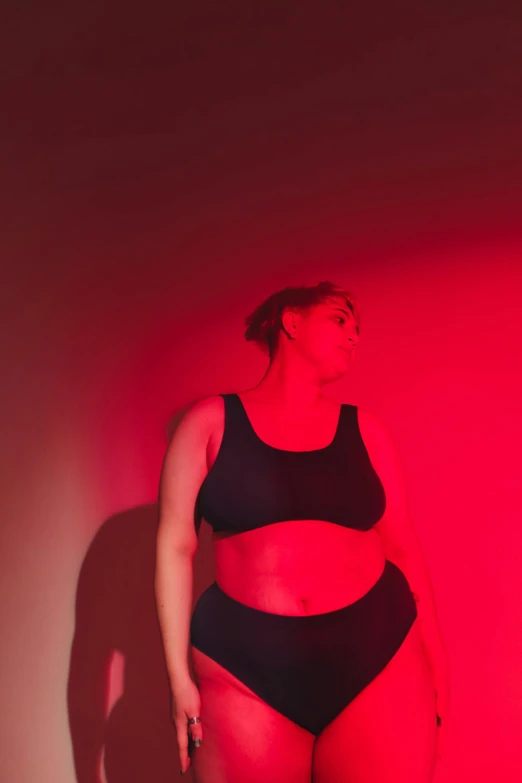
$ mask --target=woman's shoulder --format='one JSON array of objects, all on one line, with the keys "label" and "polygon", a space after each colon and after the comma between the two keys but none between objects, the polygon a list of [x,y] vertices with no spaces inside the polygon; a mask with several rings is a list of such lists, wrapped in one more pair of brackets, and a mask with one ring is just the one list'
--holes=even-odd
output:
[{"label": "woman's shoulder", "polygon": [[377,432],[382,431],[384,427],[379,416],[367,408],[359,405],[353,405],[352,407],[356,408],[359,422],[368,429]]},{"label": "woman's shoulder", "polygon": [[363,439],[371,456],[388,462],[393,461],[397,461],[398,457],[397,450],[388,428],[383,422],[380,416],[365,408],[357,406],[357,417],[360,431]]},{"label": "woman's shoulder", "polygon": [[203,420],[210,420],[222,413],[224,402],[223,395],[219,394],[212,394],[194,400],[186,409],[186,415],[190,415],[191,418]]},{"label": "woman's shoulder", "polygon": [[217,394],[198,398],[187,404],[180,410],[176,414],[169,422],[167,426],[167,435],[170,443],[174,435],[180,428],[182,432],[195,432],[208,435],[214,430],[215,425],[223,415],[223,399],[221,395]]}]

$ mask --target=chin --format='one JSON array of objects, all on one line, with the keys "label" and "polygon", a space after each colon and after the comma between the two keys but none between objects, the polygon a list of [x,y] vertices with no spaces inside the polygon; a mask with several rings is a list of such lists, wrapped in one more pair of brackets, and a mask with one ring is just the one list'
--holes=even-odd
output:
[{"label": "chin", "polygon": [[347,368],[345,367],[341,369],[338,365],[336,368],[330,368],[330,372],[325,373],[325,382],[334,382],[338,380],[346,374]]}]

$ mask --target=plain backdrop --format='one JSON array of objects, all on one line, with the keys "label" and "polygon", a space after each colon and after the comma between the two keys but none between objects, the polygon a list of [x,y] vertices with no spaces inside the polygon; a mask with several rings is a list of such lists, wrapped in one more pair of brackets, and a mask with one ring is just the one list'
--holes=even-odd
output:
[{"label": "plain backdrop", "polygon": [[[109,783],[171,782],[179,773],[153,598],[154,541],[158,479],[169,429],[190,402],[205,395],[248,388],[260,381],[267,359],[243,339],[244,319],[267,295],[283,287],[329,280],[353,290],[362,308],[361,340],[355,362],[345,377],[326,391],[332,398],[368,407],[386,424],[402,458],[414,522],[424,549],[453,670],[452,730],[436,780],[514,783],[520,776],[522,718],[521,445],[522,137],[522,13],[516,4],[377,2],[358,8],[342,3],[236,2],[124,6],[21,3],[3,18],[1,249],[2,380],[1,515],[0,779],[20,783],[96,783],[99,767]],[[209,529],[203,522],[195,565],[195,599],[213,579]]]}]

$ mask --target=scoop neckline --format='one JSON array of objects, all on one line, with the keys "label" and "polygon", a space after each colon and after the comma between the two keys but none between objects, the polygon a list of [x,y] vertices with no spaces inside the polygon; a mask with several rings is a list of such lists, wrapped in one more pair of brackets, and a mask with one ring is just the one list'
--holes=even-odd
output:
[{"label": "scoop neckline", "polygon": [[271,445],[262,440],[254,429],[240,396],[236,391],[231,395],[236,397],[251,431],[259,443],[266,448],[278,452],[292,454],[314,454],[324,452],[333,447],[337,441],[341,425],[342,414],[344,405],[343,403],[339,403],[339,410],[337,422],[333,438],[326,446],[317,449],[299,450],[282,449]]}]

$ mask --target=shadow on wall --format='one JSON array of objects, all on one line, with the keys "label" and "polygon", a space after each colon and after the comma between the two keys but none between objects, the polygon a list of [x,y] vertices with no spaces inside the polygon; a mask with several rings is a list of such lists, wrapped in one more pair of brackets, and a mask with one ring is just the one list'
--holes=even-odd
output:
[{"label": "shadow on wall", "polygon": [[[107,783],[142,783],[148,779],[157,783],[170,783],[180,775],[178,750],[174,726],[171,721],[169,687],[155,605],[154,586],[155,550],[158,510],[157,504],[150,504],[119,513],[109,518],[100,528],[92,541],[81,568],[77,590],[75,631],[71,655],[68,685],[68,709],[77,783],[100,783],[102,759]],[[211,529],[205,522],[206,536],[200,533],[200,542],[194,561],[193,606],[201,593],[214,580],[211,550]],[[111,670],[115,656],[123,661],[123,681],[119,696],[111,707]]]}]

